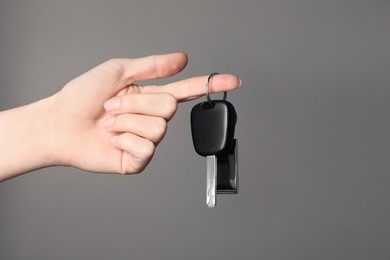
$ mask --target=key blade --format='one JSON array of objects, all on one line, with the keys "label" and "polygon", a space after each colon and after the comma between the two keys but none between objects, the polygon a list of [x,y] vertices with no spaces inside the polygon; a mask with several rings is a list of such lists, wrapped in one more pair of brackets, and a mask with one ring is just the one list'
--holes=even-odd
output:
[{"label": "key blade", "polygon": [[216,197],[217,177],[217,158],[214,154],[213,156],[207,156],[207,194],[206,192],[207,198],[206,203],[209,208],[214,208],[216,205]]}]

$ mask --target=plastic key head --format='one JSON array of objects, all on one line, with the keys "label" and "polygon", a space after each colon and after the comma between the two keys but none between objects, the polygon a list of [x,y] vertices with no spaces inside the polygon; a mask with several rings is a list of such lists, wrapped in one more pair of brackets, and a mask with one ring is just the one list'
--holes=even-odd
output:
[{"label": "plastic key head", "polygon": [[223,100],[214,100],[211,102],[203,102],[194,106],[191,112],[191,128],[194,147],[197,153],[202,156],[218,155],[227,155],[233,146],[235,127],[237,119],[237,115],[234,107],[230,102]]}]

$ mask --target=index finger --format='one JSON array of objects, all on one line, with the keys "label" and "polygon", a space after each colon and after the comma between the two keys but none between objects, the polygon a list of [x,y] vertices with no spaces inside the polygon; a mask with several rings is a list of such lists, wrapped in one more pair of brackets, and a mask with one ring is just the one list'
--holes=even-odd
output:
[{"label": "index finger", "polygon": [[[148,86],[140,87],[140,92],[145,93],[153,93],[164,92],[169,93],[175,97],[180,102],[192,100],[200,97],[206,94],[206,84],[209,76],[200,76],[179,81],[168,84],[161,86]],[[236,76],[232,74],[218,74],[213,77],[210,83],[209,87],[210,93],[215,93],[234,90],[241,85],[241,80]]]}]

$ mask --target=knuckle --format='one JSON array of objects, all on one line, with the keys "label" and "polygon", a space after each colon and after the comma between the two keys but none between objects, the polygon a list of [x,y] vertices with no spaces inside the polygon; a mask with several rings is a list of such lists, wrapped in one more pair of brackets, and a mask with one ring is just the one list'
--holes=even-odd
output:
[{"label": "knuckle", "polygon": [[113,123],[110,123],[112,124],[108,127],[111,129],[115,131],[116,130],[120,127],[121,121],[121,117],[119,116],[117,116],[113,118]]},{"label": "knuckle", "polygon": [[155,150],[155,146],[154,146],[153,142],[150,141],[145,139],[145,143],[140,147],[139,152],[139,157],[145,160],[150,159],[153,155]]},{"label": "knuckle", "polygon": [[144,144],[139,148],[137,156],[133,156],[132,158],[131,169],[131,173],[139,173],[143,171],[146,167],[150,161],[154,153],[155,149],[153,142],[146,140],[145,144]]},{"label": "knuckle", "polygon": [[121,74],[123,73],[125,69],[123,64],[121,60],[121,59],[114,58],[114,59],[107,60],[105,63],[106,67],[108,67],[110,69],[114,72]]},{"label": "knuckle", "polygon": [[128,171],[132,173],[130,174],[138,174],[142,172],[146,167],[148,165],[144,164],[137,164],[139,163],[136,164],[132,166],[131,165],[131,170]]},{"label": "knuckle", "polygon": [[182,88],[183,96],[187,97],[191,97],[195,95],[192,93],[192,89],[189,83],[188,82],[184,82],[186,83],[183,83]]},{"label": "knuckle", "polygon": [[138,174],[142,172],[145,169],[146,165],[137,164],[133,165],[130,163],[127,165],[122,167],[122,168],[119,173],[119,174],[123,175],[127,175]]},{"label": "knuckle", "polygon": [[121,110],[125,111],[126,112],[137,112],[137,105],[138,101],[137,100],[136,95],[129,94],[121,97],[121,103],[120,101]]},{"label": "knuckle", "polygon": [[155,128],[155,133],[154,133],[156,141],[158,141],[162,139],[162,138],[165,134],[167,130],[167,123],[165,119],[161,118],[156,118],[155,121],[156,119],[154,130]]},{"label": "knuckle", "polygon": [[167,118],[171,118],[175,113],[177,109],[177,105],[178,106],[176,98],[172,95],[168,93],[165,93],[164,102],[165,103],[164,108],[164,114]]}]

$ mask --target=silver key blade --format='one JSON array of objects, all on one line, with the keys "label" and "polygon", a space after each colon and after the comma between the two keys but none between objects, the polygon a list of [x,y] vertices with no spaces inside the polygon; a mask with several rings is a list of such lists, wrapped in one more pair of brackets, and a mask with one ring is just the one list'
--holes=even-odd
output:
[{"label": "silver key blade", "polygon": [[209,208],[214,208],[216,205],[216,197],[217,177],[217,158],[214,154],[213,156],[207,156],[207,194],[206,192],[207,198],[206,203]]}]

